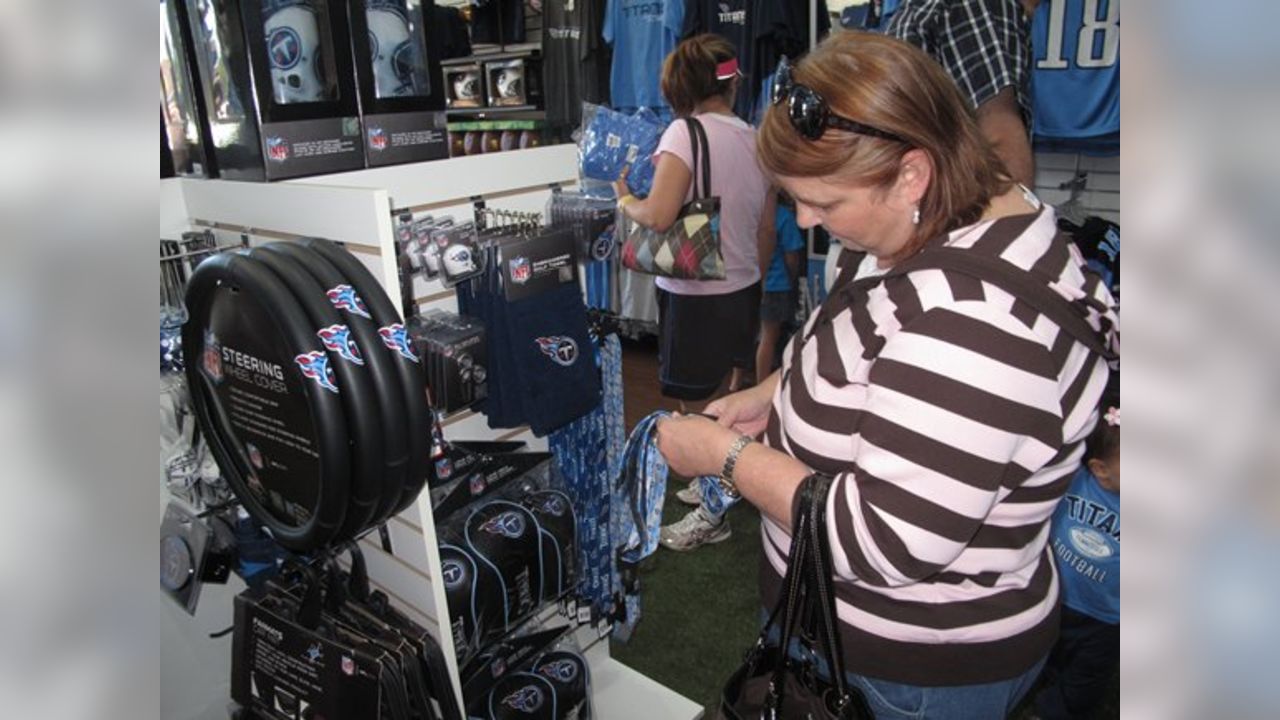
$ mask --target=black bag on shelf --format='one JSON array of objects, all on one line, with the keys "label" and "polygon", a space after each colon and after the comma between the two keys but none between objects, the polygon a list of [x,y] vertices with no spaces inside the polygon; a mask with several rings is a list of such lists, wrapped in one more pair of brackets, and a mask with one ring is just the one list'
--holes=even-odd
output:
[{"label": "black bag on shelf", "polygon": [[[825,500],[832,478],[816,473],[806,478],[797,491],[801,493],[793,518],[792,541],[782,593],[753,647],[749,650],[742,666],[732,674],[722,691],[719,716],[730,720],[746,720],[758,718],[828,718],[842,720],[869,720],[873,717],[859,689],[847,686],[836,616],[831,553],[826,529]],[[807,660],[789,658],[786,649],[795,636],[805,645],[816,640],[817,647],[808,647]],[[819,676],[813,660],[822,657],[831,673],[829,678]],[[776,623],[781,642],[769,639]]]}]

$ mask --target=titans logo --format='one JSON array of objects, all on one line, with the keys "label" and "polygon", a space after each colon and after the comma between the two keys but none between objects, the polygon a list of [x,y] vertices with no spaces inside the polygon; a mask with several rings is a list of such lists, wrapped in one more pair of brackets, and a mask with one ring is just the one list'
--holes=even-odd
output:
[{"label": "titans logo", "polygon": [[326,348],[336,353],[349,362],[359,365],[363,365],[364,361],[356,344],[351,336],[350,329],[345,325],[333,325],[328,327],[320,329],[316,334]]}]

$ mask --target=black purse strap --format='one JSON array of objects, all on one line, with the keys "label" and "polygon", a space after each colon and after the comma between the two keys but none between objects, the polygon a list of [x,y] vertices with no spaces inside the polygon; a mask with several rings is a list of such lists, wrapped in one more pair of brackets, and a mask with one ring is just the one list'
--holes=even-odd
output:
[{"label": "black purse strap", "polygon": [[[690,137],[693,161],[693,166],[692,170],[694,195],[693,200],[705,199],[711,197],[711,167],[709,143],[705,129],[699,120],[690,116],[686,121]],[[697,184],[700,176],[701,187]]]},{"label": "black purse strap", "polygon": [[810,604],[819,626],[815,628],[825,652],[827,667],[831,669],[832,681],[841,709],[852,700],[845,675],[843,650],[838,628],[834,588],[834,575],[829,536],[826,519],[827,505],[826,500],[833,479],[820,473],[813,476],[813,500],[808,509],[810,517],[808,529],[811,535],[810,544],[810,582],[809,586]]},{"label": "black purse strap", "polygon": [[[784,586],[784,591],[764,629],[762,637],[766,637],[775,618],[781,610],[780,641],[780,655],[786,658],[795,628],[806,604],[805,599],[811,593],[808,567],[812,552],[810,526],[812,516],[808,510],[813,501],[814,475],[805,478],[797,490],[801,497],[795,506],[792,528],[792,537]],[[788,662],[778,662],[774,670],[769,689],[767,703],[776,709],[780,706]]]}]

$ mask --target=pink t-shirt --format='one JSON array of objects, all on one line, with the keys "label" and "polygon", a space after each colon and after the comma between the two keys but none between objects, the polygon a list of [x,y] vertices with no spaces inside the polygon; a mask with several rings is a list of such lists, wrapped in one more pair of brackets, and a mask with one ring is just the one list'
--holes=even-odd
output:
[{"label": "pink t-shirt", "polygon": [[[720,197],[720,227],[721,247],[725,260],[726,276],[724,280],[684,280],[661,277],[656,279],[657,286],[670,292],[686,295],[708,295],[735,292],[760,280],[757,231],[763,206],[770,184],[756,160],[756,130],[736,116],[717,114],[702,114],[694,116],[703,124],[710,147],[711,165],[711,195]],[[655,165],[664,151],[679,158],[692,172],[693,166],[691,145],[687,123],[682,119],[675,119],[664,133],[654,155]],[[694,199],[692,182],[685,202]]]}]

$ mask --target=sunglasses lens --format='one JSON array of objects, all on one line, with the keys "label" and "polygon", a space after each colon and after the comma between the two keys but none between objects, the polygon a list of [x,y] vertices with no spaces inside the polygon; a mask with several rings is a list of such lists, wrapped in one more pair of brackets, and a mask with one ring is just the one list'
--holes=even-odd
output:
[{"label": "sunglasses lens", "polygon": [[793,126],[800,134],[810,140],[816,140],[820,138],[825,130],[827,115],[827,109],[824,100],[810,89],[804,86],[794,86],[790,94],[788,105],[789,116]]}]

